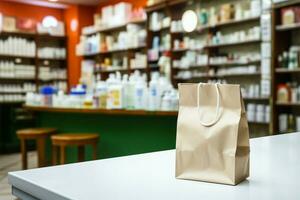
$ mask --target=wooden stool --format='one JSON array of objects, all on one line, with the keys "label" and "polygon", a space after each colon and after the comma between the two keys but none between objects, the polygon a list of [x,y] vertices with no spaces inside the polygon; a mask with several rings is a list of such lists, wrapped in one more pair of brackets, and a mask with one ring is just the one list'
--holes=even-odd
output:
[{"label": "wooden stool", "polygon": [[30,129],[26,129],[18,130],[17,133],[18,137],[20,140],[21,148],[22,164],[22,168],[23,170],[27,169],[27,155],[26,144],[26,140],[36,140],[37,145],[38,163],[38,167],[43,167],[46,165],[45,160],[45,142],[48,137],[52,134],[56,134],[57,130],[53,128],[32,128]]},{"label": "wooden stool", "polygon": [[65,158],[65,150],[66,146],[77,146],[78,148],[78,161],[80,162],[84,161],[84,146],[87,145],[92,145],[93,149],[93,159],[97,159],[97,146],[99,135],[97,134],[58,134],[60,135],[55,135],[51,137],[52,143],[52,147],[53,165],[57,165],[57,156],[58,152],[57,149],[59,146],[60,150],[60,164],[65,164],[66,159]]}]

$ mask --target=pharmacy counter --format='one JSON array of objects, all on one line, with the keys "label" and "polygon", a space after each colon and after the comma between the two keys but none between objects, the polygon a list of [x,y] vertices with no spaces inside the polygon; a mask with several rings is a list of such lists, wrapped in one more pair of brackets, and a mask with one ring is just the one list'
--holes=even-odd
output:
[{"label": "pharmacy counter", "polygon": [[201,199],[210,200],[239,200],[243,199],[254,200],[260,199],[269,200],[280,200],[285,199],[294,200],[298,200],[300,196],[300,175],[299,171],[300,167],[300,133],[282,135],[251,139],[250,172],[250,178],[237,186],[233,186],[175,179],[175,151],[173,150],[109,159],[88,162],[23,171],[9,173],[8,179],[13,188],[13,194],[23,200],[31,199],[52,200],[52,199],[61,200],[74,199],[78,200],[93,199],[118,200],[119,199],[137,199],[150,200],[154,199],[175,200],[197,200]]},{"label": "pharmacy counter", "polygon": [[[175,148],[177,115],[177,112],[162,112],[138,111],[91,109],[54,108],[44,107],[33,107],[25,106],[25,108],[35,113],[38,127],[53,127],[58,129],[60,133],[100,133],[100,139],[98,147],[98,152],[99,158],[107,158],[130,155],[151,152],[171,149]],[[77,160],[76,148],[67,148],[67,154],[68,162],[74,162]],[[51,157],[50,142],[48,142],[48,146],[47,157],[49,162]],[[86,153],[87,159],[91,158],[91,148]]]}]

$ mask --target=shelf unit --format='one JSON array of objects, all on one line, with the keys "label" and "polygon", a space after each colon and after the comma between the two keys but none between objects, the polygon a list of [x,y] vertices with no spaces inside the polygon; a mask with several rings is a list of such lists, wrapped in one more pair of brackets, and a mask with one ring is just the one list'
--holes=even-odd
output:
[{"label": "shelf unit", "polygon": [[[251,84],[257,84],[259,85],[263,75],[260,66],[262,62],[262,59],[247,60],[242,62],[238,61],[230,61],[222,63],[207,63],[199,65],[190,66],[189,69],[182,69],[173,66],[173,61],[182,57],[187,51],[193,51],[205,54],[210,58],[214,56],[219,56],[229,51],[227,50],[238,51],[242,48],[247,50],[249,48],[254,49],[260,53],[261,47],[262,39],[257,39],[218,44],[206,44],[203,48],[195,49],[185,49],[187,48],[178,49],[174,48],[174,40],[178,39],[182,40],[184,36],[202,36],[210,37],[218,31],[222,30],[241,29],[245,27],[251,28],[260,25],[261,18],[260,16],[247,18],[238,20],[232,20],[212,25],[199,26],[195,31],[188,33],[180,31],[178,32],[172,32],[170,26],[163,27],[159,30],[150,30],[150,15],[154,12],[160,12],[164,13],[166,17],[170,17],[171,21],[176,20],[180,20],[184,11],[188,9],[206,8],[205,6],[209,7],[216,4],[220,4],[220,2],[213,3],[207,0],[196,1],[180,0],[166,0],[162,2],[145,8],[148,17],[146,22],[140,22],[146,26],[147,36],[146,46],[139,49],[125,49],[106,52],[95,53],[83,56],[86,59],[90,59],[98,61],[106,56],[121,55],[127,55],[133,51],[145,51],[147,54],[152,48],[152,41],[155,36],[162,38],[162,35],[169,34],[171,39],[170,49],[158,50],[159,57],[164,54],[168,54],[170,56],[171,64],[171,78],[172,84],[176,87],[179,82],[194,82],[224,79],[229,83],[235,83],[244,85]],[[218,75],[217,71],[229,67],[247,66],[245,65],[255,65],[258,71],[248,74],[244,73]],[[248,102],[267,105],[271,105],[273,99],[271,95],[267,97],[244,98],[246,105]],[[125,29],[126,24],[115,27],[109,27],[106,29],[99,29],[86,35],[91,35],[97,33],[109,34],[113,32],[117,32]],[[150,78],[151,72],[159,70],[158,64],[158,60],[148,60],[147,65],[143,70],[147,73],[149,79]],[[207,74],[186,79],[177,76],[177,73],[181,71],[196,71],[194,70],[205,73]],[[133,71],[128,64],[128,69],[98,70],[94,73],[107,77],[110,72],[121,71],[121,73],[129,73]],[[251,122],[250,126],[255,128],[258,125],[266,133],[271,132],[272,121],[269,123],[259,123]],[[222,1],[221,3],[234,2],[230,0]]]},{"label": "shelf unit", "polygon": [[[300,82],[299,80],[300,74],[300,68],[293,69],[281,68],[278,62],[278,57],[283,51],[287,51],[291,45],[296,45],[300,46],[299,40],[297,40],[299,34],[300,28],[300,23],[293,24],[289,25],[282,25],[281,20],[281,9],[286,8],[292,6],[300,6],[300,0],[290,0],[285,2],[274,4],[272,8],[272,19],[273,17],[272,32],[272,49],[273,53],[272,62],[272,75],[273,79],[272,84],[272,102],[274,102],[272,105],[273,115],[272,119],[273,123],[273,129],[275,133],[280,133],[279,122],[280,124],[279,117],[282,114],[286,114],[291,115],[295,118],[296,116],[300,116],[300,103],[284,102],[277,102],[277,88],[278,84],[292,82],[296,82],[299,86]],[[289,127],[289,129],[296,130],[295,124],[296,124],[294,119],[293,127]],[[282,42],[282,38],[286,39]]]},{"label": "shelf unit", "polygon": [[[65,49],[66,53],[66,57],[64,58],[51,58],[39,57],[37,52],[36,55],[36,63],[37,67],[36,76],[37,87],[38,89],[42,87],[44,85],[53,85],[64,84],[66,87],[66,91],[68,91],[68,69],[67,54],[68,56],[67,49],[67,37],[63,36],[40,35],[39,35],[37,35],[36,40],[37,51],[39,48],[48,47],[61,48]],[[52,70],[61,70],[66,74],[65,78],[55,78],[48,80],[42,80],[39,76],[40,71],[45,67],[46,67]],[[59,72],[57,73],[61,73],[63,72]]]},{"label": "shelf unit", "polygon": [[[45,65],[47,66],[54,67],[53,64],[60,68],[68,69],[67,59],[45,58],[38,58],[38,48],[43,47],[47,47],[57,43],[67,51],[67,37],[46,35],[42,35],[35,33],[10,32],[0,32],[0,38],[1,40],[5,39],[9,37],[16,37],[25,39],[34,42],[36,47],[35,56],[14,55],[0,54],[0,61],[12,61],[16,64],[29,64],[35,67],[35,74],[33,78],[29,78],[15,77],[17,78],[9,77],[0,77],[0,84],[3,85],[11,84],[22,85],[25,83],[30,83],[35,84],[35,90],[38,91],[39,86],[43,83],[39,79],[38,75],[41,65]],[[25,92],[0,92],[0,95],[9,95],[20,94],[25,95]],[[47,84],[51,83],[52,85],[56,80],[53,79],[52,81],[48,81]],[[61,81],[68,82],[67,78]],[[0,104],[5,104],[6,102],[0,102]],[[10,104],[13,102],[8,102]]]},{"label": "shelf unit", "polygon": [[[86,60],[94,60],[96,64],[97,65],[98,65],[103,62],[107,58],[114,58],[120,56],[126,56],[127,58],[127,62],[123,68],[122,66],[116,67],[111,67],[108,69],[101,69],[105,67],[101,67],[100,65],[100,69],[96,69],[95,68],[94,73],[97,77],[100,73],[101,79],[107,79],[110,72],[111,73],[118,72],[130,74],[134,70],[130,65],[130,59],[134,58],[136,52],[143,52],[146,56],[147,54],[147,49],[146,42],[145,40],[145,44],[139,46],[127,48],[125,49],[115,49],[106,51],[96,52],[84,55],[83,54],[83,59]],[[146,25],[147,21],[143,19],[135,19],[137,20],[132,20],[128,22],[117,26],[100,28],[97,29],[85,34],[84,35],[88,37],[99,33],[104,35],[108,35],[114,33],[118,33],[125,30],[128,24],[134,24],[142,26]],[[148,66],[147,65],[143,68],[139,68],[135,70],[144,71],[148,72],[147,71]]]},{"label": "shelf unit", "polygon": [[[173,66],[173,61],[181,58],[186,52],[191,51],[202,53],[208,55],[208,58],[217,55],[225,49],[244,48],[252,47],[256,48],[260,51],[262,40],[260,39],[249,40],[233,42],[232,43],[210,44],[205,45],[201,48],[197,49],[178,48],[174,48],[174,40],[178,39],[182,40],[184,36],[197,36],[202,35],[208,37],[220,30],[232,28],[254,26],[260,25],[260,16],[255,17],[251,17],[239,20],[233,20],[212,25],[199,26],[195,31],[188,33],[181,31],[173,33],[169,27],[158,31],[148,31],[148,49],[151,49],[152,39],[154,35],[171,34],[171,49],[169,52],[171,59],[171,79],[174,86],[176,86],[180,82],[188,82],[190,83],[202,81],[206,82],[212,80],[224,79],[231,83],[236,83],[243,84],[243,79],[247,78],[247,82],[254,81],[255,84],[260,84],[262,73],[259,71],[247,74],[248,73],[242,73],[218,75],[216,72],[213,76],[208,72],[212,70],[215,71],[221,68],[240,66],[253,65],[257,66],[260,70],[261,59],[239,62],[233,61],[231,62],[214,64],[209,62],[204,64],[191,66],[188,68],[178,68]],[[164,12],[166,16],[170,16],[171,20],[180,20],[184,11],[188,9],[197,9],[197,5],[201,2],[201,8],[206,8],[205,5],[213,5],[208,1],[203,0],[198,2],[184,1],[169,1],[165,1],[159,4],[146,8],[148,15],[154,12]],[[255,103],[267,105],[270,105],[271,98],[260,97],[256,98],[244,98],[246,104],[249,103]],[[179,71],[194,71],[196,70],[205,74],[198,76],[192,76],[191,78],[185,79],[176,76]],[[270,123],[260,123],[250,122],[250,128],[254,129],[257,127],[266,133],[270,133]],[[227,2],[233,2],[229,0]]]}]

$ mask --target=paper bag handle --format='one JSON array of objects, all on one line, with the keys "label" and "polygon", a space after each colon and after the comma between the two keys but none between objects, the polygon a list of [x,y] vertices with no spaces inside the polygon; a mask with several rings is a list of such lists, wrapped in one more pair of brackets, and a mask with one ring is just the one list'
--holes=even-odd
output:
[{"label": "paper bag handle", "polygon": [[[217,98],[216,113],[214,118],[212,122],[204,122],[200,120],[201,125],[208,127],[213,125],[218,121],[220,110],[220,93],[218,85],[220,84],[216,83],[215,86],[215,87],[217,94]],[[200,88],[203,84],[204,83],[199,83],[197,89],[197,107],[199,115],[200,117]]]}]

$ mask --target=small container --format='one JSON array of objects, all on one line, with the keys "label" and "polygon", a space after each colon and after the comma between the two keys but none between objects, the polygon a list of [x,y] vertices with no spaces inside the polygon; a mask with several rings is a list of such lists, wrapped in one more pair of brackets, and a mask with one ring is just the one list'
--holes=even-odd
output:
[{"label": "small container", "polygon": [[300,117],[297,117],[296,120],[296,131],[299,132],[300,132]]},{"label": "small container", "polygon": [[288,129],[288,115],[286,114],[280,114],[279,117],[279,131],[282,133],[286,132]]},{"label": "small container", "polygon": [[84,100],[85,100],[85,96],[86,92],[84,91],[72,91],[70,94],[71,103],[70,107],[81,108],[82,108]]},{"label": "small container", "polygon": [[290,100],[289,96],[291,96],[288,94],[290,94],[288,85],[286,84],[279,84],[277,90],[277,101],[280,102],[284,102],[282,103],[289,102],[289,98]]},{"label": "small container", "polygon": [[265,111],[265,121],[266,123],[270,123],[270,106],[266,106]]},{"label": "small container", "polygon": [[258,122],[264,122],[265,116],[265,114],[261,112],[256,112],[255,120],[256,119],[255,121]]},{"label": "small container", "polygon": [[42,105],[45,106],[51,107],[53,103],[53,96],[55,92],[55,89],[53,87],[45,86],[47,87],[43,87],[41,90],[42,100]]},{"label": "small container", "polygon": [[247,111],[247,118],[249,122],[254,122],[255,120],[255,112],[251,111]]}]

